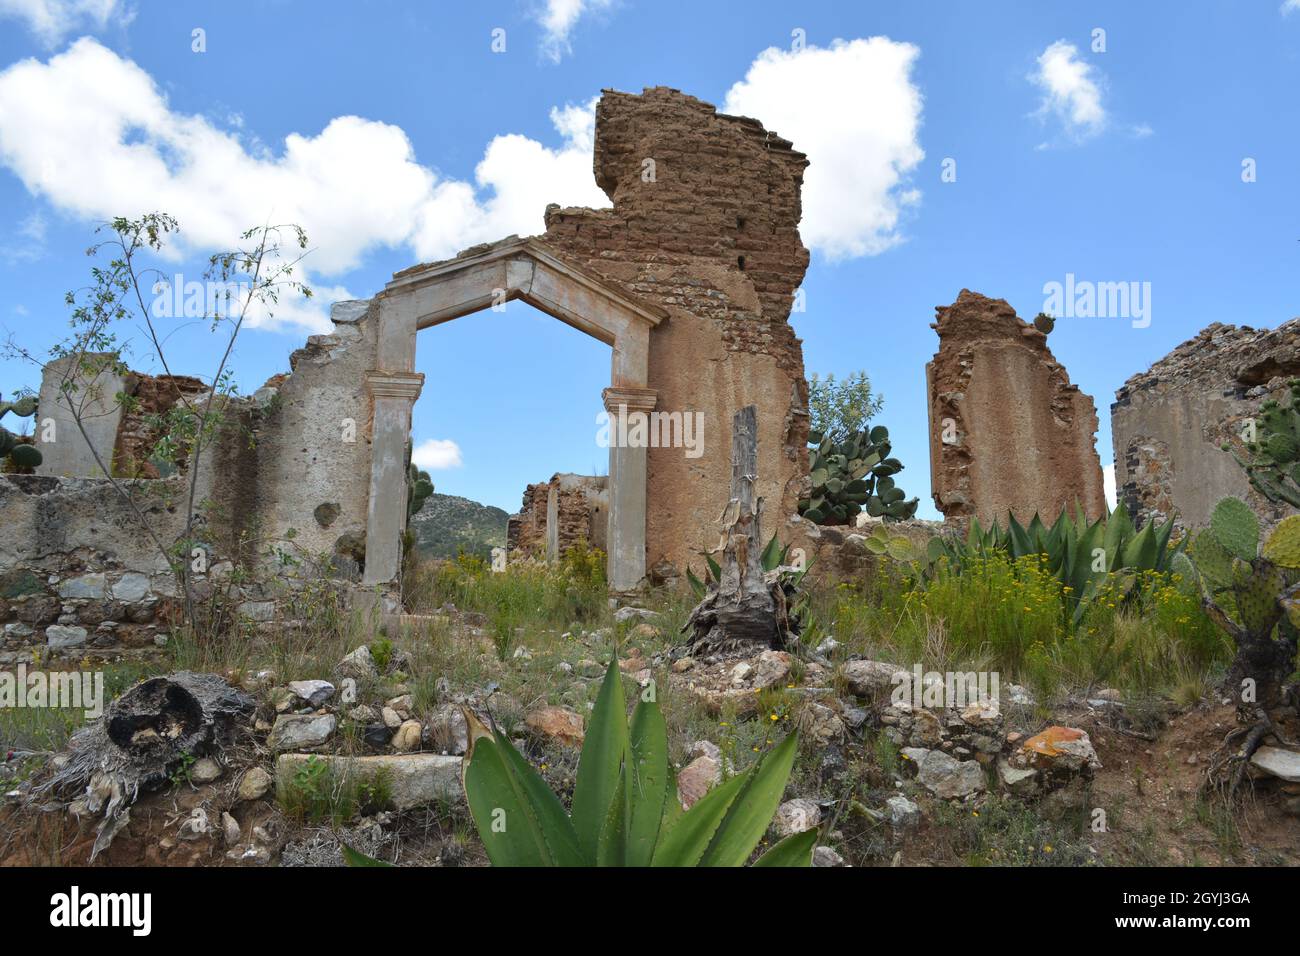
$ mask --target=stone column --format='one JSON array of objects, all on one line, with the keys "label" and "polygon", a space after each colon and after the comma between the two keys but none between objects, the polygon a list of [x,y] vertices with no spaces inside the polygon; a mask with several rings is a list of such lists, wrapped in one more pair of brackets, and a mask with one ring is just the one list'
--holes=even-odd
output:
[{"label": "stone column", "polygon": [[[610,387],[602,392],[605,407],[610,416],[608,546],[608,576],[610,587],[617,592],[634,589],[645,576],[646,565],[647,465],[647,448],[644,442],[628,442],[634,414],[648,415],[657,405],[657,392],[647,388]],[[648,442],[649,427],[642,430]]]},{"label": "stone column", "polygon": [[548,564],[555,564],[559,557],[558,485],[553,483],[549,486],[546,515],[546,535],[545,539],[546,559]]},{"label": "stone column", "polygon": [[367,385],[372,398],[373,411],[371,443],[372,467],[369,490],[364,585],[388,584],[396,579],[400,570],[401,537],[406,527],[407,492],[406,451],[410,437],[412,408],[421,391],[424,378],[422,373],[371,371],[367,373]]}]

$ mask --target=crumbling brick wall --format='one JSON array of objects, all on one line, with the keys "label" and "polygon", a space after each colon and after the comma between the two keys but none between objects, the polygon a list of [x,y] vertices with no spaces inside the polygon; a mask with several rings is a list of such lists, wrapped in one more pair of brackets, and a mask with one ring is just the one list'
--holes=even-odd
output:
[{"label": "crumbling brick wall", "polygon": [[1115,454],[1117,495],[1130,511],[1146,519],[1175,517],[1182,528],[1205,527],[1216,503],[1228,494],[1246,499],[1268,526],[1285,515],[1286,508],[1270,503],[1251,488],[1242,469],[1222,447],[1227,442],[1244,458],[1242,434],[1246,420],[1254,416],[1263,400],[1282,397],[1288,378],[1300,374],[1300,319],[1294,319],[1271,331],[1215,323],[1180,345],[1145,372],[1131,377],[1117,392],[1111,408],[1112,438]]},{"label": "crumbling brick wall", "polygon": [[935,503],[946,519],[964,527],[974,516],[986,527],[995,520],[1005,524],[1009,513],[1026,522],[1037,513],[1049,522],[1077,502],[1092,519],[1105,513],[1102,471],[1094,441],[1099,422],[1092,399],[1077,388],[1048,348],[1046,335],[1018,318],[1009,303],[963,289],[952,306],[936,307],[939,350],[927,366],[932,491]]},{"label": "crumbling brick wall", "polygon": [[510,557],[545,556],[547,502],[550,488],[549,482],[528,485],[524,490],[520,512],[509,516],[507,523],[507,552]]},{"label": "crumbling brick wall", "polygon": [[[112,460],[115,475],[130,478],[161,478],[158,467],[150,461],[162,433],[156,419],[183,400],[195,404],[206,397],[209,387],[197,377],[171,375],[153,376],[133,372],[125,376],[123,392],[129,401],[119,422]],[[176,464],[183,467],[183,459]]]},{"label": "crumbling brick wall", "polygon": [[547,208],[545,241],[639,299],[665,307],[671,317],[650,334],[649,386],[657,390],[659,410],[704,412],[704,455],[688,460],[678,448],[650,448],[648,457],[647,568],[666,559],[680,569],[717,544],[717,518],[728,498],[731,416],[750,402],[759,406],[759,493],[767,502],[767,528],[777,530],[777,516],[794,514],[807,476],[807,396],[800,342],[787,320],[810,257],[798,234],[805,156],[756,120],[719,114],[710,103],[658,86],[637,95],[605,90],[596,110],[595,179],[613,202],[613,209]]},{"label": "crumbling brick wall", "polygon": [[547,482],[528,485],[524,493],[520,512],[509,517],[507,527],[507,551],[511,558],[530,556],[541,558],[548,556],[548,542],[550,527],[550,498],[554,495],[556,504],[554,544],[556,556],[560,556],[569,548],[585,542],[587,546],[603,550],[606,542],[608,514],[608,479],[604,476],[587,476],[571,474],[556,474]]}]

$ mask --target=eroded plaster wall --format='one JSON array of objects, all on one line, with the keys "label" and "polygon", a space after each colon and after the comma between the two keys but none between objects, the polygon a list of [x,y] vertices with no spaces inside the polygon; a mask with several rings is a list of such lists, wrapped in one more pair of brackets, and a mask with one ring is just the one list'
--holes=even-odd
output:
[{"label": "eroded plaster wall", "polygon": [[1146,371],[1130,378],[1117,392],[1110,411],[1118,498],[1143,519],[1175,517],[1182,528],[1206,527],[1215,504],[1224,496],[1236,496],[1248,501],[1268,526],[1285,515],[1285,507],[1268,502],[1250,487],[1244,471],[1222,447],[1227,442],[1244,458],[1242,434],[1246,420],[1254,416],[1264,399],[1284,397],[1287,379],[1300,373],[1300,320],[1294,319],[1271,331],[1214,323],[1178,347]]},{"label": "eroded plaster wall", "polygon": [[759,494],[766,500],[767,528],[777,530],[780,516],[794,514],[806,472],[807,400],[801,346],[788,321],[794,294],[807,268],[808,254],[799,237],[800,193],[806,157],[755,120],[718,114],[713,106],[675,90],[657,87],[636,95],[606,90],[597,106],[594,165],[597,182],[614,203],[611,210],[547,207],[545,241],[637,298],[666,308],[670,317],[650,332],[649,386],[658,392],[657,411],[703,412],[703,454],[690,459],[680,447],[648,450],[647,569],[667,560],[678,568],[701,563],[698,552],[717,547],[719,517],[728,498],[732,416],[739,407],[756,404],[759,424]]},{"label": "eroded plaster wall", "polygon": [[377,309],[368,301],[336,303],[331,310],[334,332],[310,337],[305,347],[291,354],[291,374],[277,378],[255,396],[262,410],[256,434],[254,466],[256,470],[250,518],[265,549],[279,547],[312,564],[323,556],[338,555],[339,573],[351,576],[365,541],[370,470],[371,401],[366,389],[366,373],[375,363]]},{"label": "eroded plaster wall", "polygon": [[[365,373],[374,360],[374,323],[368,302],[336,304],[334,333],[315,336],[291,357],[292,372],[275,378],[253,396],[225,403],[222,430],[202,454],[194,494],[194,538],[205,550],[194,579],[200,598],[221,587],[240,616],[265,623],[277,615],[276,602],[302,584],[328,578],[358,581],[366,518],[370,456]],[[170,477],[121,478],[0,475],[0,665],[31,658],[33,652],[76,658],[150,652],[165,643],[179,617],[178,588],[159,545],[170,550],[184,537],[191,471],[187,467]],[[104,431],[101,452],[148,474],[147,451],[153,439],[130,422],[144,419],[135,414],[115,419],[113,431]],[[177,383],[128,374],[122,387],[142,386],[151,411],[167,405],[148,396],[177,396]],[[193,397],[191,379],[178,384]],[[231,584],[236,566],[247,572]]]},{"label": "eroded plaster wall", "polygon": [[946,519],[963,526],[974,516],[986,527],[995,520],[1005,525],[1009,512],[1025,523],[1037,513],[1049,522],[1077,502],[1092,519],[1105,513],[1103,478],[1094,440],[1098,422],[1093,400],[1074,386],[1047,346],[1047,336],[1019,318],[1007,302],[963,289],[952,306],[936,307],[939,350],[927,367],[932,491],[935,503]]}]

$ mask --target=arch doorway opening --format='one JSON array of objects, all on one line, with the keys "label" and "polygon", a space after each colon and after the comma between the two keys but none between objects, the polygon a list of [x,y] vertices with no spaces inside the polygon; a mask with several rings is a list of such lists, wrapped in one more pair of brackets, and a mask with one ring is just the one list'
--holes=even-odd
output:
[{"label": "arch doorway opening", "polygon": [[[515,299],[608,345],[611,351],[609,386],[601,389],[600,403],[611,416],[654,409],[657,395],[648,386],[649,331],[667,317],[662,309],[642,304],[535,239],[513,239],[470,250],[453,259],[398,273],[380,296],[377,367],[367,375],[373,403],[372,464],[368,509],[365,583],[392,585],[401,569],[401,541],[407,529],[407,453],[414,407],[427,376],[417,368],[417,333],[477,312],[501,309]],[[645,576],[646,448],[611,440],[608,449],[606,544],[607,578],[613,591],[632,590]]]}]

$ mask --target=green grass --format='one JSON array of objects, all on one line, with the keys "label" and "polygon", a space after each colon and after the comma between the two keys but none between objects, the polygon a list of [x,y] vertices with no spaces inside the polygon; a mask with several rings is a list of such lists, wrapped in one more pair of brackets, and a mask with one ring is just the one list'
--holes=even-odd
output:
[{"label": "green grass", "polygon": [[[58,751],[63,748],[70,736],[86,722],[85,709],[69,708],[15,708],[0,708],[0,751],[29,751],[39,753]],[[102,705],[106,708],[109,703],[140,680],[156,672],[155,668],[143,663],[130,661],[84,669],[103,672],[104,676]],[[45,664],[35,661],[27,666],[29,674],[37,670],[51,670],[66,671],[74,668],[65,663],[57,662]]]},{"label": "green grass", "polygon": [[506,659],[518,644],[519,632],[541,625],[566,626],[572,623],[595,626],[608,621],[609,613],[603,567],[604,554],[581,545],[569,548],[556,567],[518,563],[503,573],[493,573],[483,559],[462,553],[455,561],[414,563],[404,577],[404,594],[410,610],[425,613],[449,603],[461,610],[471,610],[486,616],[487,628],[501,659]]},{"label": "green grass", "polygon": [[1076,824],[1049,821],[1041,817],[1034,808],[1008,798],[990,797],[976,811],[960,804],[937,802],[932,805],[934,831],[942,834],[951,853],[971,866],[1085,866],[1096,862],[1080,840],[1085,831]]},{"label": "green grass", "polygon": [[290,778],[277,780],[277,801],[287,816],[300,823],[317,824],[328,822],[336,826],[346,824],[359,812],[381,809],[389,805],[392,795],[391,781],[383,768],[367,776],[337,772],[330,764],[312,756]]},{"label": "green grass", "polygon": [[927,669],[997,670],[1003,680],[1028,684],[1048,699],[1059,691],[1109,685],[1134,694],[1175,693],[1182,699],[1194,699],[1230,662],[1232,650],[1225,636],[1205,615],[1194,597],[1184,593],[1170,575],[1148,571],[1135,576],[1111,575],[1076,629],[1069,620],[1067,595],[1059,581],[1032,556],[1016,560],[999,554],[967,562],[961,573],[941,564],[927,582],[913,582],[890,567],[868,586],[841,584],[822,587],[811,599],[809,633],[818,639],[830,633],[846,646],[838,654],[857,654],[909,666],[920,661]]}]

